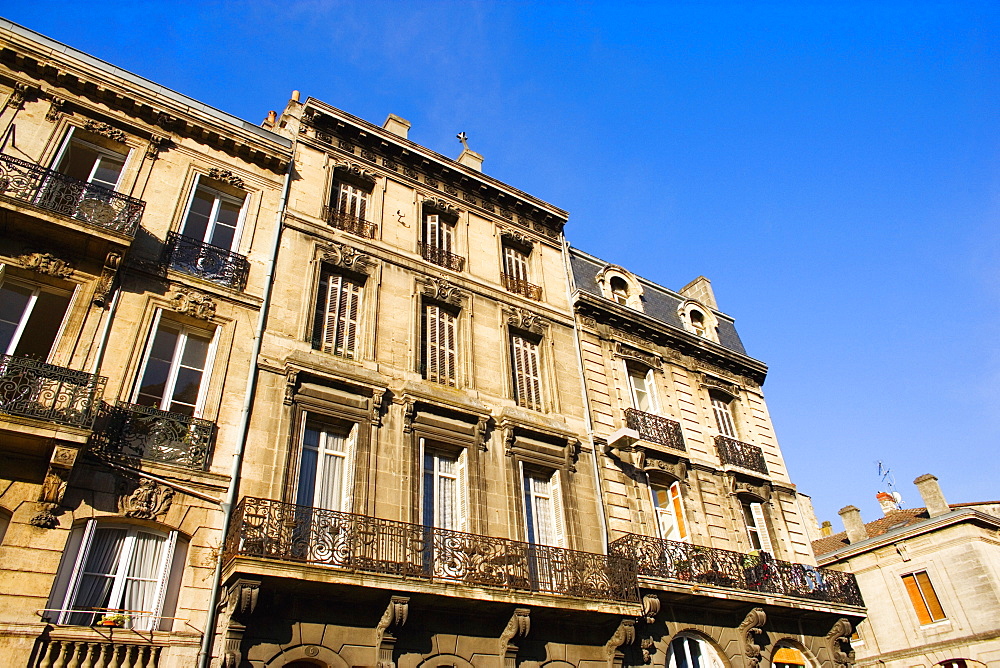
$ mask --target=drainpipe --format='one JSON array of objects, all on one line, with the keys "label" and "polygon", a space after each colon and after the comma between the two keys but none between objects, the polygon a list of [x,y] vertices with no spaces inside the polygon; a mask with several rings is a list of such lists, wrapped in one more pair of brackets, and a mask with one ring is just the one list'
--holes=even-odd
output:
[{"label": "drainpipe", "polygon": [[[283,220],[294,162],[294,147],[288,164],[279,205],[276,213],[272,249],[266,265],[265,291],[255,331],[247,379],[246,390],[235,441],[237,448],[233,455],[230,479],[225,498],[220,505],[223,516],[221,532],[223,544],[228,535],[231,521],[231,511],[237,496],[246,441],[258,370],[257,360],[260,352],[265,324],[272,293],[275,262],[280,242]],[[197,664],[199,668],[209,668],[212,647],[218,615],[223,562],[223,556],[220,549],[210,589],[206,622]]]}]

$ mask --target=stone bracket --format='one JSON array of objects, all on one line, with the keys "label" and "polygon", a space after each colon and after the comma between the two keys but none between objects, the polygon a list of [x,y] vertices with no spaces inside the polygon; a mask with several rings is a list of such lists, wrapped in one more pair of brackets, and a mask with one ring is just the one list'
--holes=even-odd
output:
[{"label": "stone bracket", "polygon": [[605,645],[605,654],[609,668],[622,668],[626,648],[634,643],[636,639],[635,618],[627,617],[622,619],[619,625],[608,641]]},{"label": "stone bracket", "polygon": [[55,445],[38,497],[39,511],[29,521],[30,525],[49,530],[58,526],[58,520],[53,512],[62,503],[68,484],[68,480],[74,466],[79,453],[77,448]]},{"label": "stone bracket", "polygon": [[761,660],[761,654],[762,646],[755,643],[756,637],[763,632],[763,627],[766,622],[766,612],[760,607],[751,609],[738,629],[746,658],[746,667],[751,668],[757,668]]},{"label": "stone bracket", "polygon": [[499,655],[503,660],[504,668],[515,668],[518,649],[517,641],[527,636],[530,631],[530,608],[516,608],[511,618],[500,636],[498,645]]},{"label": "stone bracket", "polygon": [[226,593],[227,622],[224,637],[224,647],[222,659],[222,668],[237,668],[242,663],[242,652],[241,647],[243,638],[246,631],[246,622],[255,609],[258,601],[261,581],[245,578],[241,578],[231,584]]},{"label": "stone bracket", "polygon": [[405,624],[408,618],[409,597],[399,596],[392,596],[388,605],[375,629],[374,645],[377,653],[375,665],[379,668],[395,668],[393,657],[393,651],[396,640],[396,634]]}]

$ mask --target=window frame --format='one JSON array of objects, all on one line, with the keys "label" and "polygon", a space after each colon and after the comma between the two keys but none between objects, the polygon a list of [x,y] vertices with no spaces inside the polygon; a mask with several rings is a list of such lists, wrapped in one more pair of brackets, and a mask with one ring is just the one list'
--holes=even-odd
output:
[{"label": "window frame", "polygon": [[540,412],[545,411],[541,337],[518,329],[509,329],[508,336],[509,358],[511,367],[511,388],[514,401],[520,407]]},{"label": "window frame", "polygon": [[[355,475],[357,459],[357,445],[360,428],[358,423],[335,419],[323,413],[303,409],[299,418],[298,446],[296,452],[295,505],[335,512],[352,513],[355,499]],[[323,455],[326,450],[324,445],[329,435],[337,432],[343,437],[343,452],[330,451],[333,455],[341,457],[338,508],[327,508],[316,504],[321,476],[326,473],[326,461]],[[319,425],[319,442],[316,449],[316,464],[313,473],[313,486],[310,504],[304,504],[299,501],[304,491],[301,484],[306,449],[312,449],[306,445],[306,435],[312,425]]]},{"label": "window frame", "polygon": [[770,528],[767,521],[767,514],[761,501],[741,496],[736,498],[739,503],[747,537],[750,543],[751,549],[760,552],[766,552],[774,557],[774,547]]},{"label": "window frame", "polygon": [[[625,362],[625,371],[629,387],[631,401],[634,408],[639,411],[655,415],[662,415],[658,394],[655,381],[654,369],[641,365]],[[647,396],[650,410],[644,410],[640,407],[639,394],[635,382],[635,378],[641,375],[645,384],[645,392]]]},{"label": "window frame", "polygon": [[[367,216],[371,206],[372,188],[363,186],[348,179],[338,177],[335,169],[333,180],[334,187],[332,201],[332,209],[336,214],[352,216],[362,222],[369,222]],[[346,195],[354,198],[353,206],[345,207],[345,189],[354,191]],[[360,213],[356,211],[360,208]],[[357,206],[360,202],[361,206]]]},{"label": "window frame", "polygon": [[[688,524],[684,509],[683,496],[681,492],[681,483],[677,480],[666,482],[654,478],[647,481],[658,536],[662,539],[680,542],[689,542],[689,532],[687,528]],[[669,517],[674,530],[678,536],[674,537],[667,536],[664,530],[662,518]],[[658,501],[658,489],[663,491],[667,502],[667,506],[661,506]]]},{"label": "window frame", "polygon": [[[418,494],[419,504],[419,523],[427,529],[434,530],[468,532],[470,522],[469,493],[469,448],[452,445],[423,436],[418,436],[419,482]],[[445,526],[441,515],[442,509],[438,503],[440,488],[437,483],[442,477],[454,480],[454,497],[451,501],[454,509],[452,526]],[[454,462],[454,472],[449,474],[441,473],[439,464],[444,458]],[[433,467],[429,472],[427,466],[427,459],[432,457]],[[428,491],[428,476],[433,482],[433,489]]]},{"label": "window frame", "polygon": [[9,275],[6,269],[6,264],[0,262],[0,289],[7,283],[31,291],[28,304],[21,313],[13,335],[6,348],[0,351],[0,355],[13,355],[17,348],[37,305],[40,294],[44,292],[66,298],[66,306],[54,335],[48,351],[43,362],[48,362],[57,348],[67,326],[76,294],[76,286],[69,288],[63,288],[21,278]]},{"label": "window frame", "polygon": [[[218,221],[218,213],[221,207],[222,200],[239,201],[238,197],[210,184],[211,178],[202,174],[197,174],[188,194],[187,202],[179,224],[179,234],[188,238],[196,239],[203,244],[224,249],[231,252],[238,252],[244,229],[250,197],[250,193],[240,189],[244,194],[240,206],[236,225],[233,232],[233,239],[229,248],[217,246],[209,241],[212,237]],[[186,234],[188,220],[195,197],[200,187],[214,195],[214,199],[212,208],[203,238],[199,239]]]},{"label": "window frame", "polygon": [[[120,142],[126,149],[125,153],[120,153],[89,141],[85,138],[77,136],[79,128],[75,126],[70,126],[62,142],[50,163],[50,169],[57,173],[65,175],[59,169],[72,143],[76,141],[99,154],[116,155],[122,159],[122,166],[115,183],[111,190],[118,193],[132,153],[132,147],[127,144]],[[91,165],[89,177],[83,182],[105,188],[109,187],[100,183],[94,184],[93,177],[99,161]]]},{"label": "window frame", "polygon": [[[419,369],[423,379],[450,387],[459,387],[459,363],[460,357],[459,326],[460,310],[433,300],[423,299],[420,302],[420,342]],[[430,315],[430,309],[435,309],[438,314],[435,320],[438,324],[436,332],[438,343],[432,342],[431,331],[432,319]],[[447,334],[452,338],[450,349],[440,343],[442,333]],[[436,370],[432,372],[432,353],[436,353],[439,361]],[[441,367],[447,371],[449,357],[451,362],[451,373],[440,374]],[[447,314],[449,322],[443,324],[442,314]],[[432,350],[433,346],[437,346],[438,350]],[[440,361],[443,354],[445,361]]]},{"label": "window frame", "polygon": [[[520,491],[522,503],[522,516],[526,542],[533,546],[544,546],[560,548],[566,548],[568,544],[565,497],[563,492],[564,488],[560,469],[545,469],[534,466],[525,466],[524,460],[519,460]],[[542,496],[536,493],[530,481],[544,481],[549,485],[548,498],[551,512],[550,523],[553,534],[551,542],[543,542],[537,530],[538,505],[534,502]]]},{"label": "window frame", "polygon": [[[361,350],[362,318],[365,299],[366,276],[358,276],[351,272],[344,272],[329,264],[322,262],[316,286],[316,296],[310,343],[313,349],[348,359],[357,360],[361,359]],[[330,307],[332,283],[334,277],[339,278],[340,287],[337,298],[338,304],[337,311],[334,315],[334,337],[339,340],[342,323],[340,304],[344,303],[344,285],[349,284],[355,286],[353,308],[354,318],[347,317],[342,346],[336,341],[330,342],[327,335],[330,327],[331,313]],[[348,315],[352,310],[349,303],[346,307]],[[326,297],[324,301],[323,288],[326,284]],[[353,332],[348,331],[353,325]],[[328,350],[327,343],[331,343]]]},{"label": "window frame", "polygon": [[716,390],[708,390],[709,401],[714,415],[717,430],[720,435],[739,441],[739,431],[737,427],[737,417],[734,408],[735,397],[726,395]]},{"label": "window frame", "polygon": [[[673,637],[668,644],[664,661],[664,668],[679,668],[683,666],[695,668],[723,668],[724,664],[718,651],[714,646],[703,637],[688,633],[682,633]],[[683,641],[699,644],[698,660],[694,659],[688,643]],[[676,656],[678,649],[674,644],[678,644],[684,647],[685,656],[682,662],[678,662]]]},{"label": "window frame", "polygon": [[[918,571],[913,571],[899,575],[904,587],[920,626],[926,626],[949,620],[944,610],[926,568]],[[925,592],[921,584],[919,576],[923,576],[928,591]],[[936,613],[940,613],[940,617],[935,617]],[[931,602],[936,609],[932,609]]]}]

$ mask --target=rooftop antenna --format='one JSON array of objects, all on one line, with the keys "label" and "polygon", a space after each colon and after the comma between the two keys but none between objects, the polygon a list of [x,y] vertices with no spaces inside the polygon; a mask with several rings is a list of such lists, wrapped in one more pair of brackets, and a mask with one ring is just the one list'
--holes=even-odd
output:
[{"label": "rooftop antenna", "polygon": [[901,507],[902,499],[901,494],[897,491],[894,477],[890,468],[886,466],[881,460],[877,462],[878,470],[878,475],[880,476],[882,484],[886,487],[886,491],[893,496],[897,504]]}]

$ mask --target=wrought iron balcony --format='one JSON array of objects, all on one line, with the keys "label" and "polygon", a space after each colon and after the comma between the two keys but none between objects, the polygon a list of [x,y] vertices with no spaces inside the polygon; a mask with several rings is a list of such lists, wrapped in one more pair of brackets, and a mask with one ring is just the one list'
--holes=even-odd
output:
[{"label": "wrought iron balcony", "polygon": [[715,439],[716,448],[723,463],[758,472],[767,475],[768,471],[762,449],[757,446],[739,441],[719,434]]},{"label": "wrought iron balcony", "polygon": [[117,192],[111,189],[83,181],[8,155],[0,155],[0,195],[79,220],[90,225],[133,237],[139,225],[145,206],[144,202]]},{"label": "wrought iron balcony", "polygon": [[609,554],[636,561],[639,577],[664,578],[754,592],[783,595],[820,601],[864,606],[854,574],[834,570],[775,560],[765,553],[756,555],[631,534],[627,534],[609,545]]},{"label": "wrought iron balcony", "polygon": [[507,291],[518,294],[532,300],[539,301],[541,298],[541,288],[524,280],[518,279],[506,274],[502,274],[502,283]]},{"label": "wrought iron balcony", "polygon": [[334,208],[330,207],[324,207],[324,217],[329,225],[336,228],[364,238],[373,239],[377,231],[377,226],[373,223],[368,222],[363,218],[349,213],[341,212]]},{"label": "wrought iron balcony", "polygon": [[454,254],[450,252],[422,242],[420,242],[418,247],[423,258],[428,261],[455,271],[462,271],[465,258]]},{"label": "wrought iron balcony", "polygon": [[352,572],[377,573],[436,582],[446,582],[511,591],[540,592],[587,599],[633,602],[639,601],[635,565],[628,559],[515,541],[296,505],[265,499],[246,497],[236,507],[225,547],[227,557],[231,559],[239,555],[321,565]]},{"label": "wrought iron balcony", "polygon": [[85,372],[73,370],[27,358],[2,355],[0,359],[0,413],[43,420],[59,424],[88,429],[92,426],[98,410],[107,378]]},{"label": "wrought iron balcony", "polygon": [[94,450],[114,458],[135,458],[163,462],[202,471],[207,467],[216,429],[214,422],[181,414],[163,411],[152,407],[119,402],[116,406],[106,406],[102,412],[99,428],[94,440]]},{"label": "wrought iron balcony", "polygon": [[642,439],[681,451],[686,451],[683,439],[681,427],[679,422],[653,414],[630,408],[625,410],[626,424],[628,428],[637,431]]},{"label": "wrought iron balcony", "polygon": [[205,279],[236,290],[241,290],[245,287],[249,271],[249,262],[245,256],[175,232],[168,232],[162,263],[175,270]]}]

